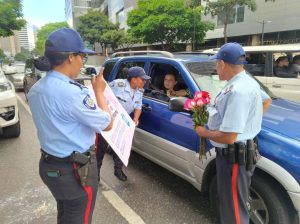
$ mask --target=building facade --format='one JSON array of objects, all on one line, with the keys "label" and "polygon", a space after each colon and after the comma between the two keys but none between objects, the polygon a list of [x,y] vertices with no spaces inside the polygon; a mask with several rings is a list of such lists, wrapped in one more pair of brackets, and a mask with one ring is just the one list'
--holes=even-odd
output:
[{"label": "building facade", "polygon": [[22,30],[15,32],[17,33],[19,42],[20,48],[23,48],[27,50],[32,51],[35,47],[35,39],[36,41],[35,34],[36,28],[32,25],[28,23],[27,24],[27,25],[21,29]]},{"label": "building facade", "polygon": [[66,20],[68,24],[71,28],[76,28],[79,21],[79,17],[84,15],[89,11],[87,10],[95,9],[99,9],[101,5],[103,2],[103,0],[65,0],[65,12]]},{"label": "building facade", "polygon": [[108,17],[111,22],[120,24],[120,29],[122,29],[127,30],[128,28],[126,21],[127,21],[127,16],[129,12],[133,9],[137,7],[137,0],[103,0],[101,4],[101,9]]},{"label": "building facade", "polygon": [[[236,41],[241,43],[244,45],[258,45],[275,44],[296,43],[300,43],[300,13],[299,15],[300,4],[300,0],[277,0],[274,2],[265,2],[265,0],[256,0],[257,6],[257,10],[253,12],[246,7],[237,6],[233,11],[231,21],[228,25],[227,31],[228,41]],[[224,27],[222,21],[218,20],[218,17],[213,18],[209,15],[207,16],[203,16],[202,20],[210,20],[214,22],[216,26],[215,30],[207,32],[206,37],[206,47],[213,47],[222,45],[224,40],[224,34],[223,36]],[[202,2],[203,6],[205,6],[206,2]]]}]

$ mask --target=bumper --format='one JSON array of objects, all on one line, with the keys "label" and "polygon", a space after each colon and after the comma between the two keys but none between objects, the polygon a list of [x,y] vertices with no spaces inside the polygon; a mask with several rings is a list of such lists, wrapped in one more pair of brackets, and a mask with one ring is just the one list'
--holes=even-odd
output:
[{"label": "bumper", "polygon": [[0,93],[0,128],[6,127],[9,126],[16,124],[19,120],[18,113],[17,99],[14,91],[5,91],[7,92]]},{"label": "bumper", "polygon": [[13,84],[16,90],[17,89],[23,89],[24,88],[23,81],[24,80],[17,80],[19,81],[14,80],[13,83]]},{"label": "bumper", "polygon": [[288,192],[289,195],[291,200],[292,200],[294,206],[298,214],[298,223],[300,223],[300,193],[290,192]]}]

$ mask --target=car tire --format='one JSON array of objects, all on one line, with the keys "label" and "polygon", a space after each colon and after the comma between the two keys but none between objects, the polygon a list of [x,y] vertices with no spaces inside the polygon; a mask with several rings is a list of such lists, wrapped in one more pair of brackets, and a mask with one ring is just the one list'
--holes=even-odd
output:
[{"label": "car tire", "polygon": [[[274,187],[274,184],[270,179],[257,174],[252,177],[252,181],[250,189],[250,194],[248,208],[249,206],[250,222],[252,224],[282,224],[293,223],[291,215],[289,209],[290,208],[289,203],[282,192],[278,188]],[[209,196],[211,208],[212,212],[218,217],[219,217],[217,186],[217,180],[215,175],[211,180],[209,187]]]},{"label": "car tire", "polygon": [[8,138],[18,137],[20,134],[20,122],[19,120],[16,124],[6,127],[3,128],[3,137]]}]

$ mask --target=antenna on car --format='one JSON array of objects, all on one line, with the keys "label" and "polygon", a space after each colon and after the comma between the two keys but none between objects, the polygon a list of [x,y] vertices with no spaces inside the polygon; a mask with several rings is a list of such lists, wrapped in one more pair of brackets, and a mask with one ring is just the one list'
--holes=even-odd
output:
[{"label": "antenna on car", "polygon": [[127,56],[140,55],[159,54],[169,58],[174,58],[174,55],[171,53],[167,51],[125,51],[123,52],[117,52],[113,53],[111,57],[114,58],[114,57],[123,56]]}]

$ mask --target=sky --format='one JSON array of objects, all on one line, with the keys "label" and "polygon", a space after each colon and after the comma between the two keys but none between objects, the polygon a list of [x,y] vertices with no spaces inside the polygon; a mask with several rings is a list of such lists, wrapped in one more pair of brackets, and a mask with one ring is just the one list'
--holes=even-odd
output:
[{"label": "sky", "polygon": [[65,4],[65,0],[23,0],[23,12],[25,20],[30,23],[37,26],[38,27],[40,27],[47,23],[65,21],[65,10],[64,12]]}]

